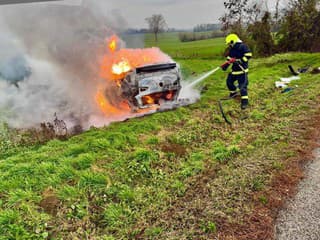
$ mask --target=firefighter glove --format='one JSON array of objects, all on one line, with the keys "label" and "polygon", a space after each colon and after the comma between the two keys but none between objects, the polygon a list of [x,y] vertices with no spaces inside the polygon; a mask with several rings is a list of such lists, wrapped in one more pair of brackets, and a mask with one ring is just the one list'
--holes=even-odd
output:
[{"label": "firefighter glove", "polygon": [[230,62],[228,62],[224,63],[222,66],[221,64],[221,69],[224,71],[226,71],[228,68],[230,64],[228,63]]},{"label": "firefighter glove", "polygon": [[233,62],[239,61],[235,58],[231,58],[229,61],[230,64],[235,63]]}]

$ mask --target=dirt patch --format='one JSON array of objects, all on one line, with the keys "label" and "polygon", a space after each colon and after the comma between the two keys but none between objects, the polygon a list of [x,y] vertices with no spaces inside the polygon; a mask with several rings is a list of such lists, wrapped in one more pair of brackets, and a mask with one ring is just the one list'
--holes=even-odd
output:
[{"label": "dirt patch", "polygon": [[173,153],[178,157],[182,157],[186,155],[187,153],[187,151],[185,147],[181,145],[172,143],[165,143],[163,144],[162,144],[160,148],[161,150],[162,151],[168,153]]},{"label": "dirt patch", "polygon": [[45,190],[42,195],[42,199],[39,205],[45,212],[51,215],[56,216],[60,205],[60,201],[55,194],[53,190],[54,189],[49,188]]}]

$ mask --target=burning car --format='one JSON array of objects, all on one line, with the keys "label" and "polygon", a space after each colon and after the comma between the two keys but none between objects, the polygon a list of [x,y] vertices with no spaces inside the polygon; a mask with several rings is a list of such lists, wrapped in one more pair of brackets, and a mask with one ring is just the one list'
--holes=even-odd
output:
[{"label": "burning car", "polygon": [[[181,74],[179,65],[172,60],[168,55],[164,53],[158,48],[149,48],[139,49],[121,48],[121,40],[116,36],[112,36],[108,41],[108,52],[102,60],[101,69],[101,78],[106,80],[106,89],[103,94],[100,89],[96,96],[96,100],[99,105],[101,110],[107,115],[114,114],[118,114],[129,109],[133,112],[150,108],[158,108],[163,105],[168,106],[174,104],[178,98],[181,88]],[[113,87],[117,86],[117,90]]]},{"label": "burning car", "polygon": [[132,109],[139,108],[141,109],[150,107],[154,105],[160,105],[165,102],[175,102],[178,98],[181,87],[181,75],[179,67],[176,63],[165,63],[163,64],[158,64],[148,65],[136,68],[130,71],[121,82],[120,92],[123,98],[127,99],[129,105]]}]

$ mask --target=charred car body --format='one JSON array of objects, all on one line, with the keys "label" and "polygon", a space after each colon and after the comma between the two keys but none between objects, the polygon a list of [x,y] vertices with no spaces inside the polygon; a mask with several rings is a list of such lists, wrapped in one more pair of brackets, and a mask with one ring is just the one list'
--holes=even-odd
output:
[{"label": "charred car body", "polygon": [[179,66],[175,63],[166,63],[164,64],[156,64],[148,65],[136,68],[127,73],[125,77],[121,82],[120,92],[122,97],[126,99],[133,110],[138,108],[139,109],[148,108],[155,105],[159,105],[170,102],[176,102],[178,98],[181,88],[181,74]]}]

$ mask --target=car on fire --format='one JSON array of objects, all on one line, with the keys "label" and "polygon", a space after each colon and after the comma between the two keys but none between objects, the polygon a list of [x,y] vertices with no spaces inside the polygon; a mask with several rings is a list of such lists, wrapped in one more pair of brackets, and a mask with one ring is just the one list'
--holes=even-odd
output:
[{"label": "car on fire", "polygon": [[160,106],[163,104],[174,103],[177,101],[181,88],[181,73],[180,68],[178,64],[173,62],[174,63],[169,63],[155,64],[147,65],[135,68],[128,72],[122,80],[120,88],[121,96],[126,99],[131,109],[143,109],[148,108],[152,106]]}]

